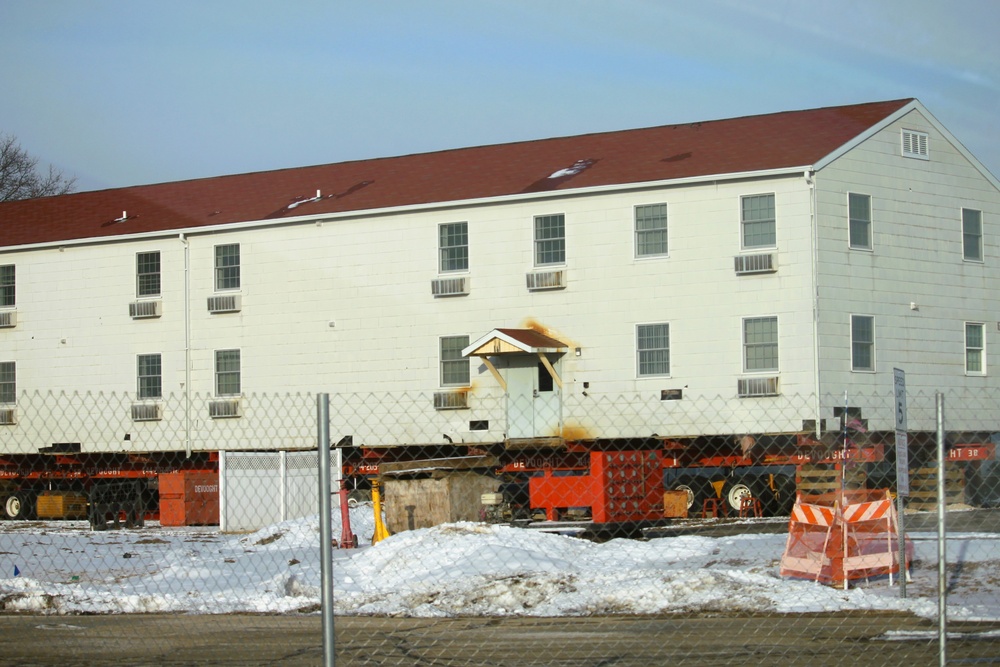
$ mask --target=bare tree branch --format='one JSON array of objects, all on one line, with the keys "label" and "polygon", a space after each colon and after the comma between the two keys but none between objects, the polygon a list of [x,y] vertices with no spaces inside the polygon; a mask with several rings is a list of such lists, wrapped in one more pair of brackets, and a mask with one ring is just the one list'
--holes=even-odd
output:
[{"label": "bare tree branch", "polygon": [[64,194],[72,192],[75,186],[76,177],[67,177],[60,171],[51,166],[43,173],[38,171],[38,159],[28,154],[19,144],[14,136],[0,134],[0,202]]}]

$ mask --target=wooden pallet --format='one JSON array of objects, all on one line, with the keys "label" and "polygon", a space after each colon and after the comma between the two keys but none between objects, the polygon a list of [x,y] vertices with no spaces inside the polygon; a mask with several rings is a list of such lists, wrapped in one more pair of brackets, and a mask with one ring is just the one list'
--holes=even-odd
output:
[{"label": "wooden pallet", "polygon": [[[937,467],[925,467],[910,470],[910,491],[907,508],[922,511],[935,510],[937,503]],[[965,484],[964,463],[950,461],[945,463],[945,505],[961,504],[965,502]]]},{"label": "wooden pallet", "polygon": [[[816,464],[810,463],[799,466],[797,473],[797,490],[803,494],[816,495],[837,492],[841,487],[841,471],[833,464]],[[862,466],[852,466],[845,471],[846,479],[844,487],[849,490],[865,488],[867,476]]]}]

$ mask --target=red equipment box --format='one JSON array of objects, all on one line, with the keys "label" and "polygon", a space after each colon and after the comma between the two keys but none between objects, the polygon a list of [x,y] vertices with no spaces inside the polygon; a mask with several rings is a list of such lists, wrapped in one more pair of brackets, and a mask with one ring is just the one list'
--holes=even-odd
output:
[{"label": "red equipment box", "polygon": [[165,526],[204,525],[217,525],[219,521],[219,484],[218,473],[192,472],[181,471],[159,475],[160,525]]}]

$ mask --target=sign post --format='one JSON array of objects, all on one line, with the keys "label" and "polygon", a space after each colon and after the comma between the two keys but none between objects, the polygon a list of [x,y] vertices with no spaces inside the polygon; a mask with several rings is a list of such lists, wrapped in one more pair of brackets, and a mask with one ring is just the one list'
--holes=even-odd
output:
[{"label": "sign post", "polygon": [[908,449],[906,404],[905,371],[894,367],[893,372],[895,407],[895,442],[897,493],[897,503],[898,555],[900,566],[900,589],[902,598],[906,598],[906,581],[908,577],[908,571],[906,567],[904,515],[904,497],[909,495]]}]

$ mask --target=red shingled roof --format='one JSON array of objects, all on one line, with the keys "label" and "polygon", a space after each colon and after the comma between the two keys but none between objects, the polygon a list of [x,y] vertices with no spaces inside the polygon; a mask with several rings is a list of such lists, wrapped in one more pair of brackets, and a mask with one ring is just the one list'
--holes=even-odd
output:
[{"label": "red shingled roof", "polygon": [[[0,247],[201,227],[220,224],[513,195],[527,193],[676,179],[812,165],[911,102],[909,99],[808,110],[451,150],[437,152],[80,193],[0,204]],[[292,205],[315,196],[319,189],[320,199]],[[115,222],[127,211],[127,221]]]}]

